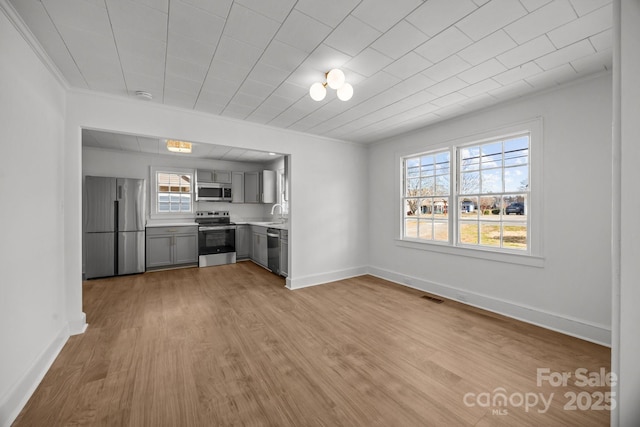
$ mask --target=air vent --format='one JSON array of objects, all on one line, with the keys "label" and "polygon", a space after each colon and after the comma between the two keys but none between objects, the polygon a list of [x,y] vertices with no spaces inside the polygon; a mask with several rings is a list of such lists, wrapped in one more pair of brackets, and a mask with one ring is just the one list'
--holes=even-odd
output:
[{"label": "air vent", "polygon": [[437,304],[440,304],[444,302],[442,299],[426,295],[423,295],[421,298],[425,299]]}]

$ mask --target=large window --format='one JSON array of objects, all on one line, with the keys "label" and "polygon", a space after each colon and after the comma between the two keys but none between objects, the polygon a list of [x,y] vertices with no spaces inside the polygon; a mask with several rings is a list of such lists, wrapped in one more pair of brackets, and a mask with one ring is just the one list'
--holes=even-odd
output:
[{"label": "large window", "polygon": [[178,173],[160,172],[156,172],[155,176],[156,192],[156,213],[188,213],[192,211],[192,189],[193,175],[188,173],[182,174]]},{"label": "large window", "polygon": [[531,132],[511,133],[505,137],[483,138],[475,142],[466,141],[436,150],[401,157],[403,177],[402,212],[402,240],[515,253],[531,254],[530,152]]}]

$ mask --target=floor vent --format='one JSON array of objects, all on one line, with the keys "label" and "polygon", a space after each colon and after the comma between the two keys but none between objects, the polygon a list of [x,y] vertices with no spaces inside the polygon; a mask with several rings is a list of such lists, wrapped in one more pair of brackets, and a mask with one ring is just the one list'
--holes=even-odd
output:
[{"label": "floor vent", "polygon": [[426,295],[424,295],[420,298],[426,299],[430,301],[435,303],[440,304],[444,302],[442,299]]}]

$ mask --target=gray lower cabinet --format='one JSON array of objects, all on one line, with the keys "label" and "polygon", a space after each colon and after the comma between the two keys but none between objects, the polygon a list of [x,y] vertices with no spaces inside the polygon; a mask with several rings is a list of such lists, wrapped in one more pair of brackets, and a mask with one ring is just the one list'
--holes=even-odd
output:
[{"label": "gray lower cabinet", "polygon": [[236,258],[240,260],[243,259],[249,259],[251,254],[251,239],[252,235],[251,231],[251,227],[248,225],[239,224],[237,226],[235,235],[236,241]]},{"label": "gray lower cabinet", "polygon": [[198,226],[176,226],[174,227],[150,227],[146,228],[146,270],[151,270],[156,269],[198,264]]},{"label": "gray lower cabinet", "polygon": [[252,244],[251,259],[258,264],[266,268],[268,263],[268,252],[267,241],[266,228],[259,226],[251,226],[252,236]]},{"label": "gray lower cabinet", "polygon": [[280,240],[280,275],[285,276],[283,277],[288,277],[288,230],[282,230]]}]

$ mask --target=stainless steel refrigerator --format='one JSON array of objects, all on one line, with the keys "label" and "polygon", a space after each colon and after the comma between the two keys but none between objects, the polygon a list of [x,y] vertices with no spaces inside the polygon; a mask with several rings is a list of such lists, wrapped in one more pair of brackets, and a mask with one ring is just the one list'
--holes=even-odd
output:
[{"label": "stainless steel refrigerator", "polygon": [[144,179],[135,179],[85,176],[83,204],[83,221],[85,260],[85,279],[145,272],[145,190]]}]

